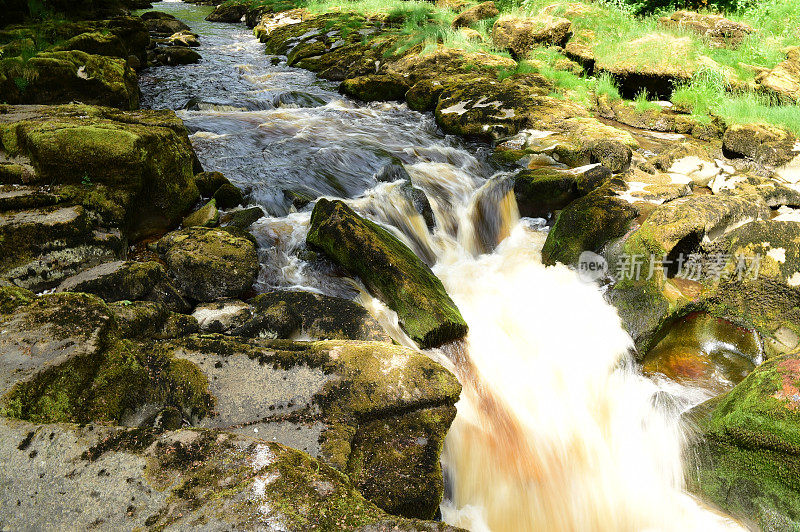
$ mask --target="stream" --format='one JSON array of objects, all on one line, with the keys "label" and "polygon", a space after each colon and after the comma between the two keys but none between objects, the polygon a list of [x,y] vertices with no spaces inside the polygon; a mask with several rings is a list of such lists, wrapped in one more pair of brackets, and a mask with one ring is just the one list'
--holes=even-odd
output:
[{"label": "stream", "polygon": [[144,108],[175,109],[190,131],[192,143],[205,169],[223,172],[235,185],[247,190],[268,215],[250,228],[260,244],[261,269],[257,290],[297,288],[354,299],[364,305],[399,343],[414,347],[398,325],[397,316],[369,294],[358,281],[342,277],[304,248],[312,204],[306,200],[321,196],[341,198],[361,214],[392,231],[432,267],[467,320],[471,331],[464,341],[426,352],[457,374],[464,387],[442,456],[447,486],[441,514],[446,522],[475,531],[574,530],[702,530],[739,528],[737,524],[707,508],[683,491],[683,452],[687,436],[679,414],[709,397],[703,389],[644,377],[631,356],[632,342],[598,286],[584,282],[567,266],[543,267],[539,254],[548,231],[544,220],[520,218],[506,170],[491,163],[489,147],[441,134],[430,114],[421,114],[395,103],[360,104],[338,94],[335,86],[264,53],[263,46],[244,25],[205,22],[210,7],[163,1],[154,7],[186,22],[200,37],[200,64],[146,69],[140,77]]}]

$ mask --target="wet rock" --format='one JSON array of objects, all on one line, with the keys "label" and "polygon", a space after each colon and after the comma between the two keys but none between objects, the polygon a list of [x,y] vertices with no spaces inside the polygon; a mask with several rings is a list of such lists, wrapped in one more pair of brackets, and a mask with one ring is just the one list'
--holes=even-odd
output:
[{"label": "wet rock", "polygon": [[63,281],[57,288],[56,292],[80,292],[93,294],[109,302],[120,301],[152,301],[164,304],[166,308],[182,312],[188,311],[190,306],[168,278],[165,268],[156,262],[134,262],[116,261],[102,264],[84,271]]},{"label": "wet rock", "polygon": [[9,516],[11,528],[90,528],[98,523],[113,529],[141,529],[154,527],[168,529],[193,528],[200,522],[206,530],[246,529],[254,523],[269,523],[289,531],[348,529],[371,530],[406,530],[457,532],[455,528],[439,523],[413,520],[390,516],[365,499],[343,474],[303,453],[279,444],[245,436],[209,430],[147,431],[108,427],[64,425],[40,425],[5,419],[0,421],[0,428],[7,436],[0,445],[0,458],[6,466],[0,474],[1,483],[14,486],[14,491],[0,491],[0,510]]},{"label": "wet rock", "polygon": [[785,51],[787,58],[772,69],[758,74],[755,80],[756,84],[762,89],[767,92],[776,95],[787,104],[794,104],[800,100],[800,47],[792,47]]},{"label": "wet rock", "polygon": [[690,489],[736,517],[755,518],[766,530],[776,523],[780,523],[779,529],[789,529],[800,521],[800,492],[794,480],[800,472],[796,458],[798,451],[797,435],[800,418],[798,411],[798,387],[800,383],[800,362],[797,352],[770,359],[758,367],[743,381],[732,390],[693,409],[687,416],[698,426],[700,433],[691,450],[687,478]]},{"label": "wet rock", "polygon": [[[113,106],[123,109],[136,109],[139,104],[139,94],[136,75],[124,59],[88,54],[79,50],[41,52],[24,62],[21,57],[11,58],[0,65],[0,91],[4,96],[5,102],[13,104],[59,104],[77,101],[89,104]],[[20,79],[25,82],[14,81]]]},{"label": "wet rock", "polygon": [[265,216],[263,209],[257,206],[246,208],[223,214],[220,221],[223,226],[230,225],[245,230],[261,218]]},{"label": "wet rock", "polygon": [[191,31],[187,25],[180,21],[170,14],[156,11],[150,11],[140,15],[150,33],[169,36],[182,31]]},{"label": "wet rock", "polygon": [[630,147],[620,141],[614,140],[602,140],[593,145],[591,152],[591,156],[592,162],[601,164],[613,173],[619,173],[625,171],[630,167],[632,156],[632,151]]},{"label": "wet rock", "polygon": [[374,318],[361,306],[349,300],[302,291],[274,291],[258,295],[250,301],[252,317],[246,320],[238,327],[231,329],[233,334],[241,336],[276,338],[291,338],[298,335],[318,340],[335,339],[391,342],[391,339]]},{"label": "wet rock", "polygon": [[224,183],[214,192],[213,197],[216,202],[216,205],[221,209],[227,210],[244,204],[245,200],[244,195],[239,188],[229,183]]},{"label": "wet rock", "polygon": [[168,41],[171,46],[175,46],[196,47],[201,46],[197,35],[188,31],[183,31],[174,34],[169,37]]},{"label": "wet rock", "polygon": [[377,101],[402,101],[409,88],[404,79],[398,76],[384,75],[370,75],[362,76],[345,80],[339,88],[346,95],[368,102]]},{"label": "wet rock", "polygon": [[172,339],[198,333],[200,329],[197,318],[172,311],[164,304],[152,301],[133,301],[123,300],[109,304],[110,309],[119,328],[120,335],[124,338],[145,341]]},{"label": "wet rock", "polygon": [[611,177],[611,172],[604,166],[597,164],[586,167],[582,167],[571,170],[563,170],[552,168],[544,168],[536,170],[526,170],[519,173],[514,177],[514,192],[521,215],[531,217],[547,217],[556,211],[563,209],[574,200],[588,193]]},{"label": "wet rock", "polygon": [[747,36],[754,31],[752,27],[742,22],[738,22],[727,19],[721,15],[709,13],[699,13],[681,10],[674,13],[668,17],[661,17],[658,22],[664,26],[669,27],[686,28],[702,36],[707,37],[713,46],[729,48],[738,48]]},{"label": "wet rock", "polygon": [[182,222],[182,227],[213,227],[219,224],[219,212],[216,206],[216,201],[213,199],[202,207],[184,218]]},{"label": "wet rock", "polygon": [[276,107],[290,107],[294,106],[304,108],[311,108],[323,106],[327,103],[323,98],[315,95],[299,91],[289,91],[277,94],[273,100],[273,105]]},{"label": "wet rock", "polygon": [[752,159],[758,163],[779,166],[791,161],[797,154],[794,149],[796,140],[792,134],[785,130],[774,126],[759,124],[752,124],[740,125],[736,124],[728,128],[723,137],[723,149],[728,157],[746,157]]},{"label": "wet rock", "polygon": [[569,39],[572,33],[571,28],[571,22],[567,19],[546,15],[533,18],[525,18],[509,15],[500,17],[493,25],[492,37],[495,47],[509,50],[515,57],[524,58],[535,47],[539,45],[554,46],[563,46]]},{"label": "wet rock", "polygon": [[195,175],[195,181],[201,196],[208,198],[212,197],[217,190],[222,186],[231,182],[220,172],[213,172],[201,172]]},{"label": "wet rock", "polygon": [[377,225],[360,217],[342,202],[322,199],[316,203],[306,241],[312,246],[320,249],[352,274],[360,277],[369,290],[397,312],[402,326],[409,336],[423,347],[435,346],[461,337],[466,334],[467,327],[457,308],[447,294],[441,283],[424,263],[396,238]]},{"label": "wet rock", "polygon": [[183,46],[168,46],[164,47],[159,47],[154,50],[152,56],[148,60],[153,63],[173,66],[178,65],[184,65],[196,63],[201,59],[200,54],[190,48]]},{"label": "wet rock", "polygon": [[542,250],[542,260],[544,264],[551,265],[559,262],[569,265],[576,264],[582,252],[587,251],[597,252],[612,239],[621,237],[626,233],[632,220],[638,215],[638,211],[626,201],[616,197],[609,187],[601,187],[569,204],[557,217],[554,225],[549,232]]},{"label": "wet rock", "polygon": [[461,28],[467,28],[479,21],[492,18],[498,16],[500,13],[493,1],[487,1],[472,7],[461,12],[452,22],[452,27],[456,29]]},{"label": "wet rock", "polygon": [[235,4],[225,2],[215,7],[215,8],[205,19],[212,22],[219,22],[234,23],[242,21],[245,15],[250,8],[247,4]]},{"label": "wet rock", "polygon": [[224,298],[235,298],[251,288],[259,269],[258,258],[254,244],[246,238],[234,235],[222,229],[213,229],[194,227],[170,233],[157,242],[157,250],[163,255],[170,273],[174,275],[182,291],[189,297],[198,301],[206,302]]}]

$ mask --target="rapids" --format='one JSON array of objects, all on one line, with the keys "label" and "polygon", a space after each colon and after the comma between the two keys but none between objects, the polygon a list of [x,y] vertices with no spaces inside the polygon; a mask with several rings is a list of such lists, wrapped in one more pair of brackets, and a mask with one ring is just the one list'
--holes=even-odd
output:
[{"label": "rapids", "polygon": [[[342,197],[360,213],[387,227],[433,267],[471,327],[466,340],[427,353],[454,371],[465,388],[442,457],[446,478],[443,519],[474,531],[575,530],[703,530],[737,528],[737,524],[709,510],[683,491],[683,451],[688,436],[679,413],[709,397],[703,390],[644,378],[631,357],[632,343],[598,286],[584,282],[566,266],[543,267],[539,254],[547,233],[545,220],[520,219],[506,172],[489,161],[487,147],[440,134],[432,118],[397,104],[360,104],[336,94],[335,86],[264,54],[263,47],[244,26],[203,21],[210,8],[178,3],[160,3],[155,6],[184,20],[200,35],[202,62],[196,65],[149,68],[140,76],[145,106],[176,110],[190,131],[193,144],[206,170],[220,170],[237,185],[252,190],[252,196],[269,214],[250,228],[260,243],[262,267],[257,289],[296,287],[360,300],[399,343],[414,346],[398,326],[397,317],[353,279],[341,278],[307,253],[304,244],[311,208],[291,201],[299,196]],[[427,195],[436,224],[432,232],[401,187],[402,182],[379,182],[375,177],[386,165],[403,163],[414,185]]]}]

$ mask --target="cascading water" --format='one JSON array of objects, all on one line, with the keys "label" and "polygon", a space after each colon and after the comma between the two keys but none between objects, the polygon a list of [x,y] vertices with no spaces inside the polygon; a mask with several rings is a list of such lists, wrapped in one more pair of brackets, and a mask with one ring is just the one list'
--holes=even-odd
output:
[{"label": "cascading water", "polygon": [[[298,287],[360,300],[400,344],[413,345],[397,324],[397,317],[352,280],[343,279],[303,254],[310,209],[291,205],[292,194],[343,196],[357,211],[389,228],[434,268],[470,326],[467,339],[428,353],[456,372],[465,388],[442,455],[449,486],[442,510],[445,521],[477,531],[715,529],[739,526],[704,507],[682,491],[682,434],[679,412],[705,398],[691,389],[662,387],[638,374],[630,358],[631,341],[597,287],[583,282],[568,267],[543,267],[539,254],[546,235],[539,221],[519,218],[508,180],[483,157],[483,148],[438,134],[432,119],[395,104],[360,105],[342,98],[310,73],[271,63],[260,45],[243,27],[203,22],[207,9],[172,3],[158,6],[187,21],[202,38],[201,65],[149,69],[141,79],[145,101],[150,107],[179,109],[206,169],[223,171],[236,185],[253,188],[253,196],[271,214],[251,227],[262,248],[260,287]],[[385,165],[402,163],[414,186],[425,193],[436,224],[432,232],[399,181],[378,183],[375,177]]]}]

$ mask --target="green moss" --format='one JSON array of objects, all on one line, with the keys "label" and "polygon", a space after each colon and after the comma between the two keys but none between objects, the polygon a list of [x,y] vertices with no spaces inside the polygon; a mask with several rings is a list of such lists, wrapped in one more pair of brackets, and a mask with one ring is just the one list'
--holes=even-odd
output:
[{"label": "green moss", "polygon": [[35,300],[36,296],[34,293],[28,290],[14,286],[0,286],[0,314],[11,314],[19,307],[28,305]]}]

